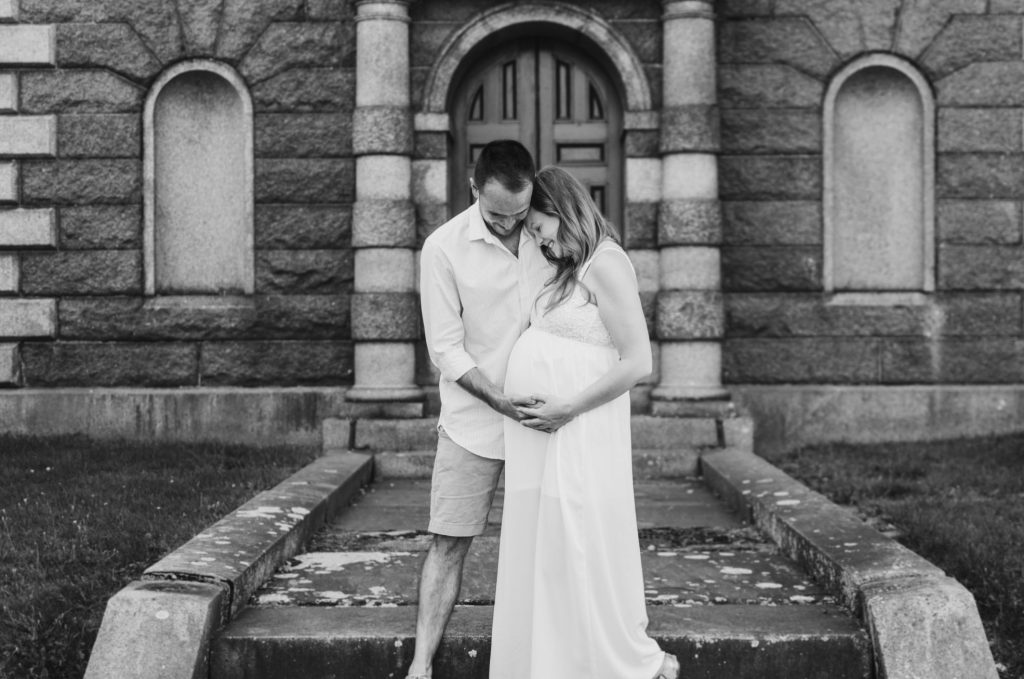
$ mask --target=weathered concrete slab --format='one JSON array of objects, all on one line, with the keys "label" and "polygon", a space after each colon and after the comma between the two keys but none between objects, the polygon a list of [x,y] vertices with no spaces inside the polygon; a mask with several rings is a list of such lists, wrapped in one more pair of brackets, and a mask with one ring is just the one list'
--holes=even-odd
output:
[{"label": "weathered concrete slab", "polygon": [[82,434],[94,440],[201,442],[215,441],[260,447],[294,445],[321,448],[321,421],[343,405],[345,388],[341,387],[256,388],[252,387],[204,387],[186,389],[164,388],[49,388],[0,391],[0,431],[44,436],[70,434]]},{"label": "weathered concrete slab", "polygon": [[938,579],[916,579],[870,586],[863,592],[865,615],[878,660],[879,676],[884,678],[911,677],[926,677],[940,679],[955,679],[969,673],[977,679],[997,679],[998,675],[973,598],[969,591],[952,578]]},{"label": "weathered concrete slab", "polygon": [[924,558],[874,530],[851,512],[836,505],[820,494],[813,491],[761,458],[747,452],[727,449],[706,454],[702,459],[704,479],[738,511],[749,511],[755,523],[772,537],[790,557],[797,560],[812,574],[831,586],[853,610],[859,606],[858,593],[867,583],[912,577],[944,577],[944,573]]},{"label": "weathered concrete slab", "polygon": [[[733,531],[732,544],[686,545],[688,531],[676,531],[678,546],[666,545],[666,540],[648,541],[641,554],[648,605],[688,606],[733,603],[772,605],[823,603],[832,601],[828,594],[810,581],[786,559],[776,555],[774,545],[749,541],[750,531]],[[252,597],[255,605],[401,606],[415,604],[418,598],[418,580],[423,555],[432,540],[427,533],[374,532],[349,534],[349,551],[311,551],[292,558]],[[474,540],[464,568],[459,604],[493,605],[499,549],[499,537],[481,537]],[[729,540],[728,532],[719,531]]]},{"label": "weathered concrete slab", "polygon": [[[771,456],[810,445],[836,442],[861,443],[934,440],[1016,434],[1024,430],[1024,388],[1017,384],[873,385],[730,385],[730,391],[740,408],[753,416],[757,423],[756,452]],[[1024,76],[1024,61],[1017,64]]]},{"label": "weathered concrete slab", "polygon": [[705,454],[701,461],[705,480],[734,507],[749,512],[758,527],[770,534],[783,552],[828,585],[870,629],[877,665],[883,678],[907,677],[996,679],[997,672],[973,596],[965,588],[922,557],[866,525],[852,513],[836,505],[750,452],[726,449]]},{"label": "weathered concrete slab", "polygon": [[[638,528],[660,527],[683,528],[702,526],[729,528],[740,527],[743,523],[726,505],[714,497],[705,485],[692,477],[668,480],[639,480],[634,483]],[[426,530],[429,519],[429,502],[430,480],[396,478],[380,480],[367,487],[354,498],[352,505],[336,517],[331,526],[341,531]],[[503,489],[498,487],[487,522],[495,526],[500,525],[503,505]]]},{"label": "weathered concrete slab", "polygon": [[[685,677],[729,677],[733,679],[785,679],[800,678],[872,679],[870,644],[864,631],[843,610],[833,607],[806,607],[716,606],[685,608],[660,606],[650,608],[648,632],[667,650],[679,656]],[[401,678],[411,661],[414,643],[416,607],[386,608],[312,607],[256,608],[246,610],[213,641],[211,652],[211,675],[221,679],[257,679],[286,676],[344,677],[348,679]],[[492,608],[488,606],[458,606],[454,612],[434,662],[434,676],[485,679],[488,672]]]},{"label": "weathered concrete slab", "polygon": [[639,480],[634,483],[634,495],[636,503],[637,523],[639,528],[683,528],[702,527],[739,528],[742,524],[741,518],[714,496],[705,484],[694,478],[682,478],[670,480]]},{"label": "weathered concrete slab", "polygon": [[353,496],[370,477],[372,461],[370,457],[354,453],[324,455],[270,490],[261,493],[147,569],[144,576],[151,579],[187,579],[229,585],[231,595],[226,603],[225,618],[229,618],[244,606],[249,597],[274,571],[280,563],[295,554],[318,528]]},{"label": "weathered concrete slab", "polygon": [[196,582],[133,582],[110,599],[84,675],[85,679],[107,679],[114,676],[123,679],[205,679],[208,675],[209,637],[220,624],[222,603],[228,587]]},{"label": "weathered concrete slab", "polygon": [[[810,582],[791,562],[776,555],[776,547],[761,534],[742,523],[696,479],[642,481],[634,485],[646,588],[649,604],[700,605],[713,603],[800,604],[828,601],[828,594]],[[430,484],[426,479],[396,479],[378,482],[359,490],[350,506],[312,538],[304,553],[290,559],[253,597],[257,605],[321,605],[380,606],[415,604],[422,556],[432,540],[426,529]],[[466,604],[493,604],[503,493],[499,489],[489,519],[489,530],[474,541],[465,566],[459,602]]]}]

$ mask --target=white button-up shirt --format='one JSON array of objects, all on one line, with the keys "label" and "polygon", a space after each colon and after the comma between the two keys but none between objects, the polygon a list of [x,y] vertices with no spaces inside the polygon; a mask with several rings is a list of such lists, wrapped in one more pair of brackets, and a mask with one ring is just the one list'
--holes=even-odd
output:
[{"label": "white button-up shirt", "polygon": [[478,202],[434,231],[424,242],[421,255],[420,291],[426,343],[431,360],[441,373],[439,388],[441,411],[439,423],[455,443],[482,457],[504,459],[503,416],[455,383],[474,367],[499,388],[503,388],[509,357],[515,342],[528,326],[533,302],[553,271],[534,240],[522,228],[517,257],[507,250],[483,222]]}]

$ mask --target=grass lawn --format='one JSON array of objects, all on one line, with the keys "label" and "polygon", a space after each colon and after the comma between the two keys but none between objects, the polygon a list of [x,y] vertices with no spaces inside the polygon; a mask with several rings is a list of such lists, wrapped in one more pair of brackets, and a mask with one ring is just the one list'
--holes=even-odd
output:
[{"label": "grass lawn", "polygon": [[77,679],[83,675],[108,597],[141,574],[145,568],[260,491],[273,486],[315,458],[314,450],[286,447],[259,449],[221,445],[159,445],[130,443],[102,444],[75,437],[52,439],[14,437],[0,434],[0,679]]},{"label": "grass lawn", "polygon": [[929,560],[960,581],[974,594],[1002,679],[1024,679],[1024,436],[952,441],[869,445],[822,445],[770,458],[774,464],[839,504],[854,505],[862,516]]}]

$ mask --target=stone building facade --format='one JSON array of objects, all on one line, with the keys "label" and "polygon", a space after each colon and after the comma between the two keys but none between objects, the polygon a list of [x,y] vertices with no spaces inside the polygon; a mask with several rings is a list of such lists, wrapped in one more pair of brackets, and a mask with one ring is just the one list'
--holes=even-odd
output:
[{"label": "stone building facade", "polygon": [[[617,224],[638,272],[658,369],[633,395],[636,411],[670,415],[694,400],[731,398],[785,429],[814,413],[828,429],[840,418],[878,424],[902,412],[916,424],[986,422],[996,429],[1020,420],[1024,371],[1022,204],[1024,187],[1024,5],[1018,0],[637,0],[531,1],[430,0],[0,0],[0,386],[0,411],[14,430],[71,392],[172,391],[175,395],[315,390],[327,410],[362,404],[363,412],[430,413],[436,376],[423,351],[416,288],[416,251],[430,230],[464,205],[464,175],[479,135],[520,136],[544,160],[578,167]],[[505,99],[474,98],[493,84]]]}]

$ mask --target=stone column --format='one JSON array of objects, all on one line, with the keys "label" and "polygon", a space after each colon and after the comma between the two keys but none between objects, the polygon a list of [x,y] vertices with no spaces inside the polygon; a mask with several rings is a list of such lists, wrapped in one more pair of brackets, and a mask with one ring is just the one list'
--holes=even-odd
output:
[{"label": "stone column", "polygon": [[57,299],[21,296],[21,252],[28,250],[50,250],[58,246],[57,209],[50,207],[21,208],[21,162],[22,158],[57,157],[57,115],[24,115],[19,110],[19,94],[21,73],[24,68],[52,67],[56,65],[56,27],[52,25],[6,23],[18,20],[18,1],[0,0],[0,387],[23,386],[19,341],[27,339],[54,339],[57,335]]},{"label": "stone column", "polygon": [[728,395],[721,383],[721,341],[725,330],[720,268],[721,212],[718,197],[718,170],[719,122],[716,101],[716,57],[712,0],[663,0],[663,106],[661,126],[662,187],[658,221],[660,280],[656,316],[656,331],[660,344],[660,382],[652,391],[652,414],[684,414],[688,400],[725,399]]},{"label": "stone column", "polygon": [[424,391],[415,384],[415,342],[421,334],[415,275],[416,225],[411,195],[413,139],[409,78],[409,0],[357,0],[356,33],[356,99],[353,120],[353,148],[356,159],[356,185],[351,244],[355,252],[355,277],[351,308],[351,320],[355,375],[354,386],[346,393],[347,400],[385,402],[422,400]]}]

